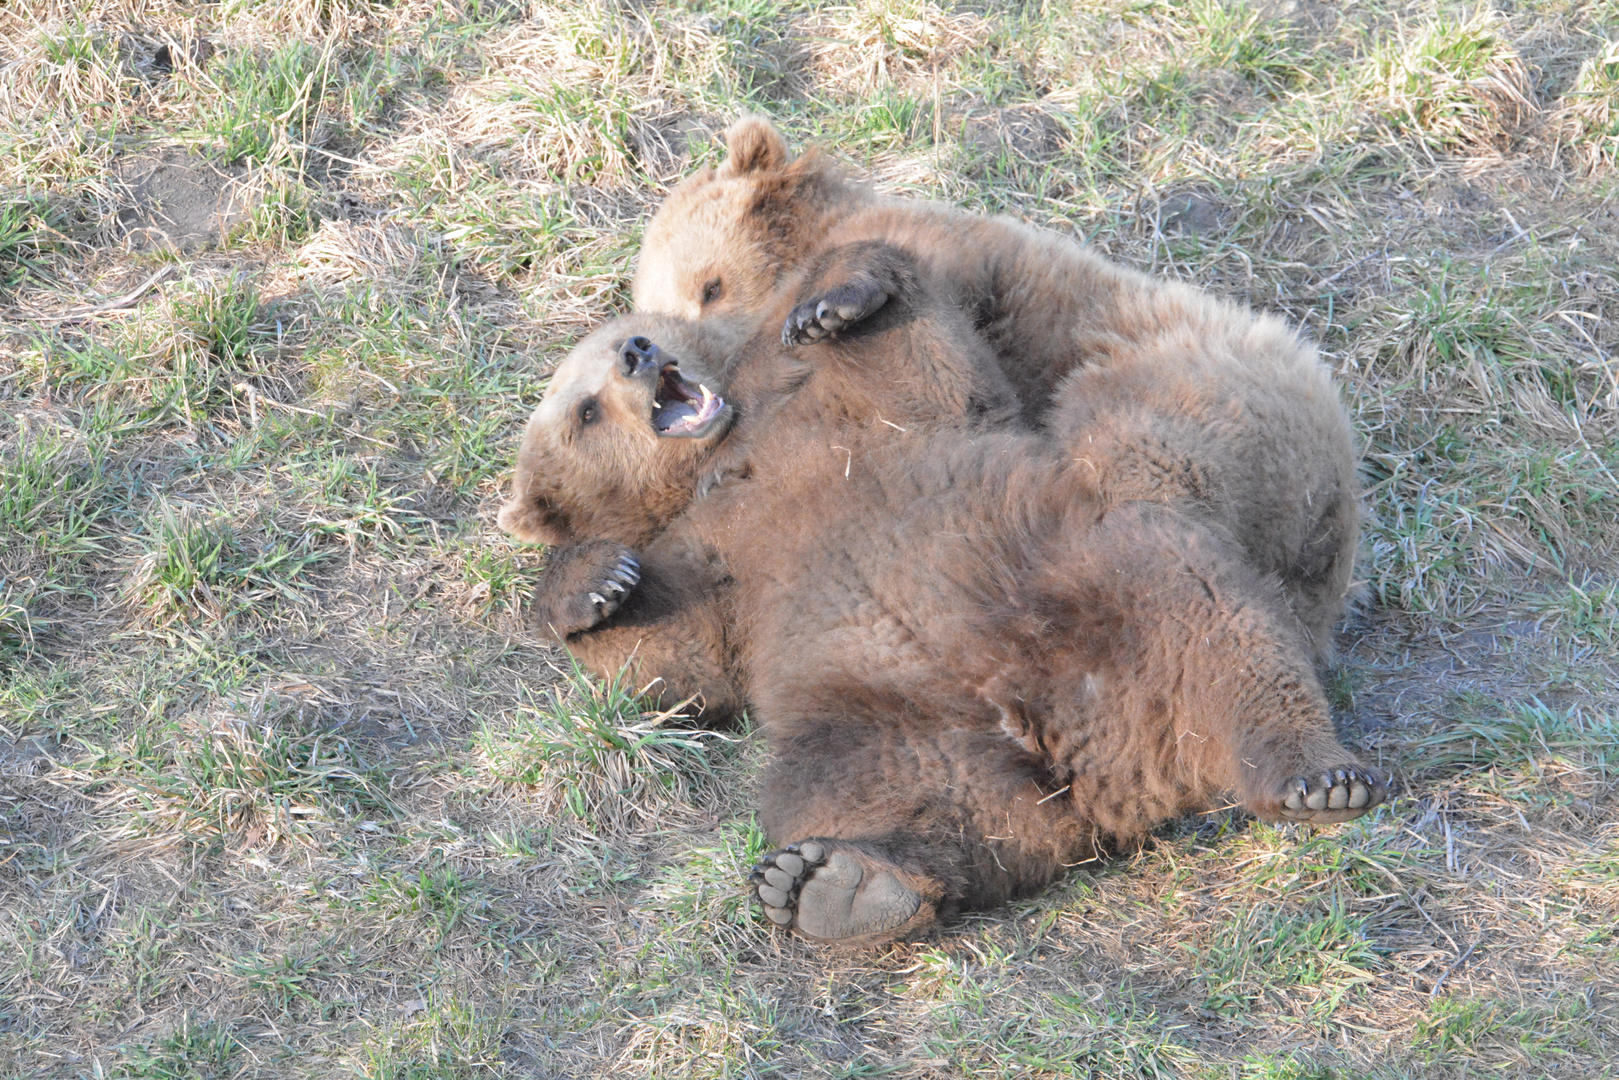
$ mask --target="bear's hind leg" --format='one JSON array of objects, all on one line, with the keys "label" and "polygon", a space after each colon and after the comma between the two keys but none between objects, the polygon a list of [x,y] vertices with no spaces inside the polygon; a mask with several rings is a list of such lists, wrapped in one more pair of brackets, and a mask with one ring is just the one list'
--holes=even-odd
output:
[{"label": "bear's hind leg", "polygon": [[1358,764],[1347,764],[1311,774],[1291,777],[1274,794],[1247,799],[1248,808],[1258,816],[1270,820],[1287,820],[1323,824],[1353,820],[1387,800],[1389,792],[1388,779],[1377,770]]},{"label": "bear's hind leg", "polygon": [[[1076,712],[1086,724],[1059,723],[1046,735],[1055,757],[1074,773],[1076,796],[1084,779],[1092,785],[1080,800],[1109,826],[1106,809],[1120,815],[1146,802],[1117,799],[1119,782],[1136,791],[1144,775],[1177,793],[1181,812],[1230,790],[1250,812],[1264,819],[1328,823],[1355,819],[1387,799],[1388,781],[1339,742],[1296,617],[1288,610],[1273,580],[1261,579],[1234,551],[1227,535],[1191,516],[1142,503],[1119,505],[1073,550],[1074,578],[1085,602],[1072,608],[1094,622],[1076,621],[1063,637],[1077,642],[1114,641],[1105,677],[1094,680],[1106,698]],[[1056,670],[1084,671],[1096,661],[1078,657],[1055,664]],[[1130,631],[1107,633],[1107,618]],[[1105,780],[1108,802],[1097,799]]]},{"label": "bear's hind leg", "polygon": [[1317,778],[1299,777],[1290,782],[1288,793],[1283,800],[1283,814],[1296,820],[1327,822],[1349,819],[1383,802],[1387,796],[1387,782],[1372,769],[1350,767],[1333,769]]},{"label": "bear's hind leg", "polygon": [[773,757],[764,782],[760,822],[782,848],[764,857],[750,879],[771,921],[814,941],[864,945],[915,936],[954,910],[987,908],[1040,890],[1072,866],[1096,857],[1092,824],[1074,814],[1049,766],[994,726],[925,722],[897,703],[879,723],[847,717],[793,723],[789,734],[773,723]]}]

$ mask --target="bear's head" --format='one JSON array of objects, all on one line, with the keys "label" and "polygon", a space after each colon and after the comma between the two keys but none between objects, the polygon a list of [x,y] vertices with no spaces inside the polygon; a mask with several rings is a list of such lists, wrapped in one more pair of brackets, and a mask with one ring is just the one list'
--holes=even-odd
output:
[{"label": "bear's head", "polygon": [[584,338],[559,365],[529,421],[518,455],[512,495],[499,512],[499,524],[507,533],[525,542],[556,544],[585,539],[610,539],[634,546],[644,544],[690,503],[701,464],[727,434],[735,410],[713,391],[732,345],[712,338],[714,330],[658,315],[631,315],[613,320]]},{"label": "bear's head", "polygon": [[727,132],[728,157],[717,169],[703,169],[689,176],[674,189],[648,225],[631,289],[637,310],[666,312],[694,319],[725,313],[757,312],[790,275],[823,244],[830,217],[847,208],[847,186],[839,168],[814,149],[792,159],[782,136],[764,116],[743,116]]}]

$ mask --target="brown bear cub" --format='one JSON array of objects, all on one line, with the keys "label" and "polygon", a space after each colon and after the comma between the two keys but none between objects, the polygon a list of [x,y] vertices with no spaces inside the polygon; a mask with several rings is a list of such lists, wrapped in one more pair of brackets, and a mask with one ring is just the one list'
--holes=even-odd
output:
[{"label": "brown bear cub", "polygon": [[[942,204],[876,195],[815,150],[792,159],[780,134],[762,117],[744,117],[728,131],[729,157],[718,169],[702,169],[679,184],[648,225],[633,286],[636,308],[709,321],[758,319],[774,294],[830,249],[879,240],[909,253],[980,332],[1023,405],[1026,421],[1043,429],[1094,470],[1105,498],[1190,499],[1219,515],[1259,571],[1277,575],[1318,656],[1328,657],[1350,583],[1359,525],[1355,443],[1330,372],[1311,349],[1280,321],[1111,264],[1067,238],[1002,217],[979,217]],[[790,330],[801,343],[839,332],[868,313],[862,302],[846,300],[826,306],[825,318]]]},{"label": "brown bear cub", "polygon": [[[781,343],[803,323],[793,296],[774,304],[775,325],[743,345],[711,326],[654,314],[619,318],[583,340],[558,369],[525,434],[514,495],[500,519],[517,537],[560,545],[535,596],[535,612],[589,668],[609,675],[625,664],[667,680],[666,696],[700,695],[718,713],[747,703],[771,747],[759,819],[779,848],[757,866],[752,880],[770,920],[819,942],[874,943],[916,933],[950,910],[990,906],[1040,889],[1065,870],[1176,815],[1212,806],[1229,791],[1263,818],[1340,822],[1382,802],[1386,783],[1337,742],[1302,633],[1275,584],[1249,568],[1224,529],[1160,503],[1105,499],[1090,469],[1037,436],[1003,431],[1018,403],[949,305],[893,272],[891,295],[856,334],[808,349]],[[847,295],[821,281],[806,286],[815,305]],[[918,357],[928,358],[928,379],[892,380]],[[725,479],[698,498],[699,481],[718,470]]]},{"label": "brown bear cub", "polygon": [[[960,313],[944,304],[905,254],[881,244],[858,244],[823,255],[801,286],[776,298],[771,325],[859,288],[882,290],[882,310],[819,349],[788,352],[766,339],[767,363],[746,361],[760,346],[737,335],[747,321],[709,319],[696,323],[674,320],[693,365],[716,386],[732,384],[753,403],[731,438],[705,446],[692,439],[719,419],[731,424],[738,412],[714,405],[706,384],[679,379],[671,367],[657,392],[654,428],[612,429],[618,437],[674,440],[655,461],[628,456],[610,438],[596,438],[599,420],[621,418],[643,406],[621,401],[626,385],[603,371],[559,369],[530,420],[519,450],[512,497],[500,511],[501,528],[522,541],[554,545],[530,612],[531,622],[554,633],[590,669],[605,676],[627,669],[667,709],[695,696],[706,722],[719,722],[741,711],[745,698],[735,673],[734,622],[725,573],[709,554],[693,549],[678,530],[658,538],[664,524],[696,493],[725,478],[749,474],[747,427],[771,424],[782,407],[813,418],[816,425],[869,425],[884,431],[991,430],[1018,426],[1019,402],[992,357]],[[657,539],[653,552],[665,569],[644,581],[629,547],[641,548]],[[667,621],[683,627],[674,635],[656,630]],[[566,454],[573,465],[560,471],[556,463]],[[632,588],[635,602],[619,608]]]}]

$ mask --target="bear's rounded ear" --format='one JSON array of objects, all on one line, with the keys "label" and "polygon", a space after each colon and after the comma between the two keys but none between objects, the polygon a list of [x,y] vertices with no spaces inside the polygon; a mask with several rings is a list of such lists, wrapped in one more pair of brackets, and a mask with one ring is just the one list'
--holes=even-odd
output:
[{"label": "bear's rounded ear", "polygon": [[790,155],[785,141],[766,116],[751,114],[738,118],[726,132],[728,158],[719,168],[722,175],[737,175],[779,169],[787,163]]},{"label": "bear's rounded ear", "polygon": [[498,514],[497,521],[502,530],[514,538],[527,543],[554,545],[569,543],[573,538],[565,517],[559,509],[549,503],[532,495],[515,495],[504,504]]}]

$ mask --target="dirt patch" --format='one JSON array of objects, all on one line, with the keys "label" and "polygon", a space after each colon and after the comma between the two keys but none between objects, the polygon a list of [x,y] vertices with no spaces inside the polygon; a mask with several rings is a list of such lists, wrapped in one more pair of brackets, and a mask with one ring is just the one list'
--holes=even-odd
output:
[{"label": "dirt patch", "polygon": [[1340,715],[1347,727],[1373,746],[1399,746],[1423,734],[1447,729],[1483,702],[1486,709],[1530,701],[1560,708],[1581,703],[1600,711],[1600,703],[1592,690],[1619,680],[1619,668],[1602,656],[1586,656],[1575,671],[1568,668],[1569,644],[1531,618],[1507,615],[1483,616],[1445,632],[1433,626],[1418,630],[1399,616],[1373,614],[1340,640],[1342,664],[1337,677],[1354,687],[1351,706]]},{"label": "dirt patch", "polygon": [[54,763],[54,758],[40,738],[13,740],[0,735],[0,776],[16,777],[36,775],[49,769]]},{"label": "dirt patch", "polygon": [[985,154],[996,156],[1007,154],[1021,160],[1042,160],[1050,158],[1061,150],[1066,131],[1060,120],[1038,105],[999,108],[973,114],[960,122],[964,142]]},{"label": "dirt patch", "polygon": [[186,253],[217,246],[232,227],[248,219],[259,200],[248,170],[240,166],[223,167],[186,152],[170,150],[157,155],[126,159],[117,171],[118,182],[128,192],[118,215],[119,234],[136,250],[147,251],[168,248]]},{"label": "dirt patch", "polygon": [[629,137],[630,147],[649,175],[675,179],[689,169],[694,152],[717,140],[728,124],[727,118],[709,114],[698,115],[684,113],[640,122],[633,126]]},{"label": "dirt patch", "polygon": [[1164,232],[1198,236],[1213,234],[1225,228],[1224,207],[1214,198],[1196,191],[1185,191],[1166,197],[1161,206],[1161,226]]}]

